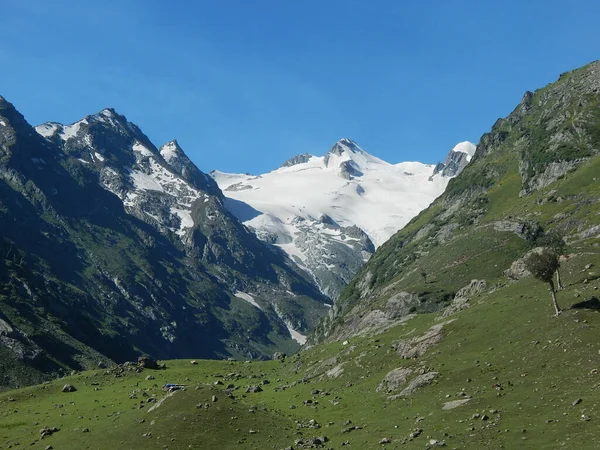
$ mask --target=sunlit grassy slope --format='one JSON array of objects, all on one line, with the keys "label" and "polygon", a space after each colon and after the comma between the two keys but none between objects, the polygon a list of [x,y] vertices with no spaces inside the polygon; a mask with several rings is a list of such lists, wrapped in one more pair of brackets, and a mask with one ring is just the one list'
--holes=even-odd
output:
[{"label": "sunlit grassy slope", "polygon": [[[596,309],[570,307],[597,295],[599,283],[594,271],[600,263],[600,248],[591,245],[582,254],[572,247],[574,256],[563,265],[566,288],[557,295],[566,312],[554,319],[546,286],[532,279],[498,284],[493,292],[474,297],[470,308],[443,319],[437,314],[423,314],[378,335],[318,346],[280,362],[244,362],[199,360],[196,366],[188,360],[166,361],[166,370],[127,372],[116,378],[114,369],[79,373],[51,383],[0,394],[0,448],[52,448],[94,449],[117,448],[280,449],[292,446],[297,439],[326,436],[329,440],[323,448],[339,448],[345,442],[358,449],[381,448],[380,439],[391,438],[385,448],[424,448],[431,440],[444,441],[448,448],[598,448],[597,423],[600,418],[600,317]],[[387,393],[375,391],[387,372],[401,366],[440,373],[431,385],[422,387],[409,397],[389,401]],[[444,327],[444,338],[418,359],[403,360],[391,346],[399,341],[424,334],[432,325],[448,322]],[[148,412],[165,393],[159,388],[166,383],[182,383],[188,387],[167,398],[157,409]],[[469,398],[469,403],[451,410],[441,409],[445,402]],[[40,430],[47,426],[61,429],[51,436],[40,440]],[[62,393],[61,389],[67,382],[77,387],[78,392]],[[261,385],[262,392],[246,393],[247,386]],[[230,399],[225,391],[229,383],[236,386]],[[309,420],[317,421],[321,428],[310,428]],[[420,428],[419,437],[409,437]],[[361,427],[344,433],[351,426]],[[586,264],[596,265],[585,271]]]}]

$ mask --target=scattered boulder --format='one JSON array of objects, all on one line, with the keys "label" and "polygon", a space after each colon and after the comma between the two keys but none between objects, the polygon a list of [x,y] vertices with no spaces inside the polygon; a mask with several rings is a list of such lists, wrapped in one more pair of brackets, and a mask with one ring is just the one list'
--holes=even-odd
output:
[{"label": "scattered boulder", "polygon": [[382,444],[387,444],[392,442],[392,439],[388,437],[384,437],[386,438],[382,438],[379,442],[379,444],[384,445]]},{"label": "scattered boulder", "polygon": [[544,247],[536,247],[528,252],[521,258],[518,259],[511,264],[510,268],[503,272],[505,276],[511,280],[517,281],[524,278],[531,276],[531,272],[527,268],[525,262],[531,255],[535,253],[539,254],[544,251]]},{"label": "scattered boulder", "polygon": [[151,369],[155,370],[159,369],[159,366],[157,361],[149,357],[145,356],[140,356],[138,359],[138,366],[147,369]]},{"label": "scattered boulder", "polygon": [[325,443],[329,441],[329,438],[326,436],[318,436],[320,437],[308,438],[304,438],[296,439],[294,443],[295,447],[287,447],[294,449],[308,449],[321,448]]},{"label": "scattered boulder", "polygon": [[409,438],[412,439],[419,437],[422,434],[423,430],[419,428],[410,433]]},{"label": "scattered boulder", "polygon": [[76,387],[72,385],[68,384],[65,384],[62,389],[62,392],[73,392],[77,391]]},{"label": "scattered boulder", "polygon": [[486,284],[485,280],[481,280],[473,279],[468,285],[460,289],[456,294],[451,304],[444,310],[443,316],[446,317],[469,307],[469,299],[474,296],[484,291],[486,287]]},{"label": "scattered boulder", "polygon": [[501,220],[492,223],[494,230],[500,232],[512,232],[522,239],[531,242],[535,241],[535,238],[539,236],[543,231],[538,222],[526,220],[522,221]]},{"label": "scattered boulder", "polygon": [[60,431],[60,429],[56,427],[45,427],[47,428],[42,428],[40,431],[40,437],[43,439],[50,436],[54,433]]},{"label": "scattered boulder", "polygon": [[442,407],[443,410],[451,410],[463,405],[467,403],[472,399],[468,398],[466,399],[462,399],[446,402]]},{"label": "scattered boulder", "polygon": [[99,361],[97,365],[98,368],[101,369],[105,369],[107,368],[107,364],[105,362],[101,361]]},{"label": "scattered boulder", "polygon": [[252,386],[249,386],[246,391],[246,393],[255,393],[262,392],[263,390],[260,386],[256,385]]},{"label": "scattered boulder", "polygon": [[384,392],[389,392],[393,391],[397,389],[401,386],[405,384],[408,378],[413,372],[413,370],[409,368],[396,368],[391,371],[386,375],[384,379],[377,388],[377,392],[386,391]]},{"label": "scattered boulder", "polygon": [[417,358],[421,356],[430,348],[441,341],[443,337],[443,327],[451,321],[448,321],[443,323],[432,326],[424,335],[413,338],[407,341],[400,341],[396,346],[397,353],[401,358],[406,359]]},{"label": "scattered boulder", "polygon": [[400,392],[400,394],[388,397],[388,399],[393,400],[402,397],[408,397],[414,394],[416,390],[422,387],[430,384],[440,373],[431,371],[419,375],[413,379],[405,389]]},{"label": "scattered boulder", "polygon": [[279,352],[275,352],[272,357],[273,360],[282,361],[284,361],[287,355],[285,354],[287,353]]}]

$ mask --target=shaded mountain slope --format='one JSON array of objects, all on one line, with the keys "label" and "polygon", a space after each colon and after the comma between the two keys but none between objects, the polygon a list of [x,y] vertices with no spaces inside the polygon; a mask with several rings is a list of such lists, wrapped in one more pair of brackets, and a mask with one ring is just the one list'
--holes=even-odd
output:
[{"label": "shaded mountain slope", "polygon": [[209,357],[241,356],[255,358],[271,354],[276,349],[294,350],[298,345],[289,333],[307,333],[326,309],[326,300],[307,277],[278,251],[261,242],[224,208],[222,194],[212,179],[197,169],[174,142],[157,149],[137,127],[110,109],[71,125],[47,124],[38,127],[39,135],[9,103],[0,98],[0,318],[10,332],[6,332],[0,350],[11,357],[2,358],[3,384],[38,377],[44,372],[94,366],[102,357],[119,361],[143,352],[161,358],[194,354]]}]

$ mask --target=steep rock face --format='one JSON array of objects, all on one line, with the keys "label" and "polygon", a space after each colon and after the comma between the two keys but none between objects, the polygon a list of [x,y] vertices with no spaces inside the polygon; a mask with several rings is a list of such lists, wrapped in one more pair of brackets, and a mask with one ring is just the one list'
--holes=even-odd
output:
[{"label": "steep rock face", "polygon": [[456,145],[449,153],[445,161],[436,165],[432,175],[441,174],[442,176],[453,177],[459,174],[470,161],[474,155],[476,150],[476,146],[469,142],[463,142]]},{"label": "steep rock face", "polygon": [[[414,162],[390,164],[369,154],[347,137],[338,141],[324,157],[303,154],[291,159],[275,171],[258,176],[212,172],[213,176],[226,195],[225,204],[234,215],[255,231],[258,237],[281,248],[301,267],[311,274],[323,293],[333,299],[337,298],[342,290],[379,245],[435,199],[444,189],[451,175],[462,170],[474,148],[470,143],[459,144],[447,157],[448,170],[433,171],[433,166]],[[467,158],[459,159],[466,154]]]},{"label": "steep rock face", "polygon": [[[599,228],[597,181],[600,159],[600,62],[595,62],[580,69],[561,75],[558,81],[534,93],[526,92],[521,102],[509,116],[496,122],[489,133],[483,135],[471,162],[457,177],[451,180],[443,194],[381,247],[362,268],[340,297],[315,333],[310,343],[345,339],[359,332],[355,324],[360,323],[363,328],[378,326],[381,317],[400,320],[412,313],[436,311],[448,306],[462,288],[469,287],[474,279],[484,281],[487,286],[508,282],[505,272],[535,244],[536,240],[548,230],[556,230],[565,235],[570,243],[597,238]],[[399,295],[411,299],[402,313],[395,316],[392,300]]]},{"label": "steep rock face", "polygon": [[310,159],[314,157],[314,156],[308,153],[304,153],[304,154],[297,155],[291,158],[285,162],[283,163],[282,167],[290,167],[299,164],[305,163],[309,161]]},{"label": "steep rock face", "polygon": [[7,375],[0,384],[15,383],[14,373],[25,373],[34,381],[45,373],[91,366],[103,356],[119,361],[147,352],[157,358],[192,357],[262,357],[278,349],[293,351],[326,310],[326,299],[305,275],[277,249],[266,245],[229,213],[223,204],[224,197],[214,181],[195,167],[175,141],[157,149],[136,126],[112,110],[105,110],[72,125],[47,123],[34,130],[11,104],[0,98],[0,301],[4,333],[0,345],[1,367]]}]

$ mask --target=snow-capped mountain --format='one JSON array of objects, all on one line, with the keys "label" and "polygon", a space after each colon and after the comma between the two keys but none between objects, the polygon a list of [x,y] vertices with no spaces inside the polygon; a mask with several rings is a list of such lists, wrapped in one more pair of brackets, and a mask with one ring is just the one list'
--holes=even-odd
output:
[{"label": "snow-capped mountain", "polygon": [[444,163],[439,163],[436,165],[432,176],[438,174],[438,173],[446,177],[453,177],[462,171],[464,167],[468,164],[475,153],[476,147],[475,145],[467,141],[458,144],[450,151]]},{"label": "snow-capped mountain", "polygon": [[[308,154],[299,155],[287,161],[278,169],[262,175],[232,174],[216,171],[210,172],[226,196],[225,206],[245,224],[254,230],[260,238],[281,248],[298,264],[313,275],[323,292],[335,299],[347,283],[374,251],[379,246],[443,192],[450,178],[458,173],[474,154],[475,146],[468,142],[459,143],[449,154],[445,164],[436,166],[417,162],[388,163],[366,152],[350,139],[340,139],[325,156],[319,157]],[[454,171],[444,169],[453,163]]]},{"label": "snow-capped mountain", "polygon": [[39,134],[63,146],[66,152],[76,157],[83,163],[97,166],[100,172],[99,182],[102,186],[120,198],[126,210],[163,231],[171,231],[184,240],[187,234],[193,227],[192,206],[197,200],[208,204],[222,195],[213,180],[204,174],[189,160],[176,141],[170,142],[157,149],[137,127],[111,109],[106,109],[97,114],[89,116],[71,125],[63,125],[56,123],[46,123],[35,127]]}]

